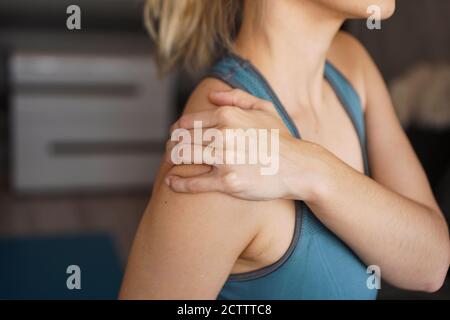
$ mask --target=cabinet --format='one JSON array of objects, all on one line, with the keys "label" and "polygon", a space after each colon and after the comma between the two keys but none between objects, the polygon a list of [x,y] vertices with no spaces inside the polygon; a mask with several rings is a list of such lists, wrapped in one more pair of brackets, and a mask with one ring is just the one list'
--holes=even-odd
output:
[{"label": "cabinet", "polygon": [[19,52],[12,55],[10,66],[12,88],[10,120],[13,164],[11,181],[14,188],[19,191],[53,191],[123,188],[146,186],[151,184],[163,153],[172,111],[172,79],[159,80],[153,61],[147,55],[118,55],[68,54],[29,52]]}]

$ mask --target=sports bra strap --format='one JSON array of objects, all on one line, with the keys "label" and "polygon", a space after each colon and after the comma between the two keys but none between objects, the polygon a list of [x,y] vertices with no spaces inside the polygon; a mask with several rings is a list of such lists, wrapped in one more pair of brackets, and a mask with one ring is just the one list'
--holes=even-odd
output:
[{"label": "sports bra strap", "polygon": [[[234,54],[229,54],[216,63],[206,76],[216,78],[228,84],[233,88],[237,88],[245,91],[261,99],[269,101],[273,103],[278,113],[293,136],[300,139],[300,133],[279,99],[263,75],[248,61]],[[343,74],[327,61],[325,67],[325,79],[329,82],[354,125],[356,131],[361,145],[365,174],[369,175],[369,170],[366,146],[366,138],[364,116],[359,96],[351,84]]]},{"label": "sports bra strap", "polygon": [[369,176],[369,167],[368,162],[366,141],[365,120],[360,98],[353,86],[347,78],[327,60],[325,67],[325,77],[334,90],[337,96],[347,113],[353,124],[358,135],[362,151],[365,173]]}]

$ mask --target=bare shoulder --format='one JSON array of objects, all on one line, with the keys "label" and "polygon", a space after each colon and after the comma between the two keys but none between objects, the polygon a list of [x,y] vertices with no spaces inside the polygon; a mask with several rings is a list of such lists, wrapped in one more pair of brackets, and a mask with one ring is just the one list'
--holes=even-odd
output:
[{"label": "bare shoulder", "polygon": [[[209,166],[203,165],[185,165],[173,166],[163,162],[155,187],[155,196],[172,199],[172,204],[187,202],[196,206],[203,206],[206,208],[211,208],[209,203],[213,202],[222,204],[223,208],[231,209],[231,207],[237,207],[241,206],[247,210],[249,210],[252,203],[255,204],[255,202],[245,201],[237,199],[225,194],[219,193],[189,194],[183,194],[175,193],[165,186],[163,182],[163,176],[168,174],[180,176],[191,176],[209,170]],[[191,113],[214,109],[218,107],[211,103],[208,97],[211,91],[224,90],[232,89],[228,85],[221,81],[213,78],[205,78],[199,83],[190,96],[184,109],[183,113]]]},{"label": "bare shoulder", "polygon": [[210,92],[215,91],[223,91],[232,89],[231,87],[222,81],[214,78],[205,78],[199,83],[192,93],[184,109],[184,113],[189,113],[210,110],[218,107],[210,102],[208,98]]},{"label": "bare shoulder", "polygon": [[[241,255],[257,235],[260,227],[260,219],[258,219],[258,208],[262,207],[264,203],[240,200],[225,194],[215,192],[192,194],[175,192],[164,183],[164,177],[168,174],[182,176],[191,176],[205,171],[206,166],[189,165],[173,166],[163,161],[154,185],[152,197],[141,221],[130,256],[121,296],[125,298],[143,297],[148,298],[189,298],[214,299]],[[208,103],[208,92],[225,87],[220,81],[208,79],[201,82],[190,97],[185,112],[201,111],[214,107]]]},{"label": "bare shoulder", "polygon": [[[160,168],[154,187],[152,198],[149,207],[154,217],[158,216],[162,219],[166,219],[168,213],[173,216],[179,216],[183,223],[181,224],[184,228],[189,226],[192,230],[204,227],[210,230],[217,228],[228,229],[234,226],[233,230],[237,232],[245,230],[244,234],[241,234],[245,239],[240,238],[245,242],[253,237],[257,229],[256,220],[252,213],[257,211],[259,206],[263,206],[257,202],[241,200],[222,193],[213,192],[193,194],[185,193],[177,193],[171,190],[164,182],[164,177],[170,174],[182,177],[187,177],[207,172],[211,167],[204,165],[184,165],[174,166],[164,161]],[[184,110],[184,113],[198,112],[218,108],[210,102],[208,98],[209,93],[214,90],[226,90],[231,88],[219,80],[210,78],[206,78],[199,83],[189,98]],[[203,224],[198,224],[200,220]],[[208,226],[204,225],[207,222]]]},{"label": "bare shoulder", "polygon": [[[218,79],[210,78],[206,78],[200,81],[191,94],[184,108],[183,113],[192,113],[215,109],[218,107],[210,102],[208,96],[213,91],[228,90],[232,88]],[[165,162],[163,162],[160,168],[154,184],[154,192],[160,186],[163,181],[164,176],[170,172],[171,173],[177,175],[184,175],[188,176],[196,173],[204,171],[206,166],[196,165],[172,166]]]},{"label": "bare shoulder", "polygon": [[365,108],[367,99],[366,84],[366,75],[367,70],[374,65],[372,60],[366,49],[359,40],[349,33],[344,31],[339,31],[335,37],[328,53],[328,60],[338,69],[339,69],[350,82],[360,96],[362,102],[363,108]]}]

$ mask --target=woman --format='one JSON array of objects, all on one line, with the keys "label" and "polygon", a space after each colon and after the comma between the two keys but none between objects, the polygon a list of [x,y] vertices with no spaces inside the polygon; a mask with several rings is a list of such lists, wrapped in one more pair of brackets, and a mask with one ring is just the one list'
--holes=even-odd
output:
[{"label": "woman", "polygon": [[[152,198],[141,222],[130,257],[121,292],[121,298],[166,299],[347,299],[375,299],[377,283],[370,275],[372,270],[380,271],[383,279],[400,288],[433,292],[442,286],[449,264],[449,234],[444,218],[433,196],[423,170],[396,118],[386,87],[376,67],[363,47],[351,36],[338,30],[346,19],[368,17],[367,8],[374,4],[379,7],[383,19],[394,13],[394,0],[206,0],[148,1],[149,28],[157,43],[160,67],[165,70],[179,62],[194,68],[209,66],[213,59],[221,57],[193,93],[182,116],[171,129],[193,129],[195,120],[202,121],[204,128],[229,129],[279,129],[279,169],[276,175],[260,175],[260,165],[238,165],[207,162],[192,164],[174,165],[171,156],[161,167]],[[202,143],[192,141],[193,150],[204,150]],[[169,144],[168,155],[172,154],[173,144]]]}]

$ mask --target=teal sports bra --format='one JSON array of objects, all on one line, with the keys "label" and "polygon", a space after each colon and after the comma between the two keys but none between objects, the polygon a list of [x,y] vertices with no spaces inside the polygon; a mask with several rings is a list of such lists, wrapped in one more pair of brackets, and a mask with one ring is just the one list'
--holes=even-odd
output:
[{"label": "teal sports bra", "polygon": [[[279,260],[270,265],[254,271],[230,275],[219,294],[218,299],[256,300],[303,299],[375,299],[377,295],[377,289],[368,289],[367,280],[370,275],[366,272],[366,267],[350,248],[316,218],[314,214],[303,201],[295,201],[296,218],[294,233],[289,248]],[[300,135],[294,123],[276,95],[262,74],[248,61],[230,53],[217,62],[206,76],[216,78],[226,83],[232,87],[241,89],[257,97],[272,102],[278,113],[293,136],[300,139]],[[324,77],[332,87],[351,120],[358,134],[363,157],[365,174],[369,175],[366,147],[364,116],[358,94],[347,79],[330,63],[326,61]]]}]

